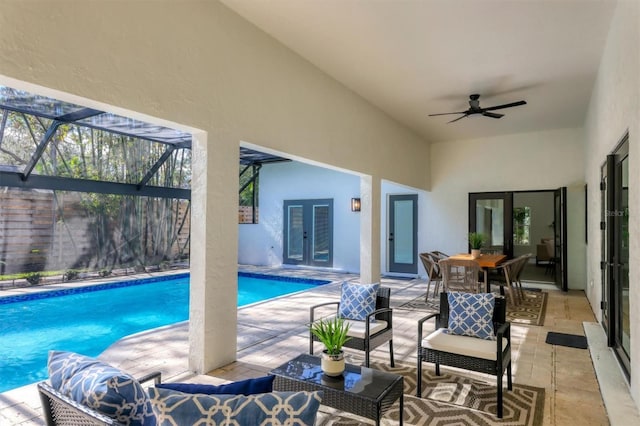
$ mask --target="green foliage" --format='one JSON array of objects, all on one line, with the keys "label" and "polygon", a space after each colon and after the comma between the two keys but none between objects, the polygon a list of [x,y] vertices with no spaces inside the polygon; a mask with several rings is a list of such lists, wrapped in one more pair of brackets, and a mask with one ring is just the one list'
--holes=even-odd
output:
[{"label": "green foliage", "polygon": [[64,272],[64,279],[68,281],[70,281],[78,278],[80,271],[74,269],[70,269]]},{"label": "green foliage", "polygon": [[[151,264],[174,257],[173,249],[177,245],[180,257],[188,250],[189,241],[180,241],[178,236],[181,231],[189,226],[189,208],[179,215],[180,202],[173,200],[91,193],[83,193],[80,205],[84,210],[93,249],[71,265],[55,265],[59,268],[74,266],[89,270],[104,270],[107,275],[111,273],[111,267],[130,267],[135,264]],[[37,163],[35,172],[41,175],[133,184],[137,184],[166,151],[167,147],[163,144],[67,123],[60,125]],[[0,118],[7,118],[0,153],[0,163],[22,168],[31,158],[34,148],[43,138],[53,120],[7,111],[0,111]],[[174,150],[148,181],[146,185],[188,189],[191,183],[192,151],[186,147]],[[57,204],[56,220],[61,229],[76,226],[76,222],[65,223],[65,209],[77,209],[75,202]],[[42,253],[37,248],[31,251],[32,258]],[[54,196],[57,202],[64,192],[58,190]],[[44,260],[38,260],[44,268]]]},{"label": "green foliage", "polygon": [[25,279],[32,285],[36,285],[40,282],[42,275],[40,272],[32,272],[25,274]]},{"label": "green foliage", "polygon": [[110,275],[111,275],[112,271],[111,269],[104,268],[97,272],[100,277],[106,277]]},{"label": "green foliage", "polygon": [[470,245],[472,249],[481,249],[485,242],[486,238],[484,234],[472,232],[473,233],[469,233],[468,237],[469,245]]},{"label": "green foliage", "polygon": [[530,207],[517,207],[513,209],[514,233],[514,243],[518,245],[529,245],[530,221]]},{"label": "green foliage", "polygon": [[320,342],[324,345],[329,355],[338,355],[341,351],[344,344],[351,338],[346,335],[349,329],[349,324],[344,322],[342,318],[335,317],[330,319],[317,321],[312,324],[311,329],[312,334],[318,338]]}]

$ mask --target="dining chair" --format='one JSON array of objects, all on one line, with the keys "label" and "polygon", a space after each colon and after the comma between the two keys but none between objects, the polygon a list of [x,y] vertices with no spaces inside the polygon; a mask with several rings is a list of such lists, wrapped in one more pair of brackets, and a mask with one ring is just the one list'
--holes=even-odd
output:
[{"label": "dining chair", "polygon": [[514,279],[517,290],[519,293],[520,300],[523,301],[526,299],[526,294],[523,289],[522,284],[522,274],[524,270],[530,259],[533,255],[532,253],[528,253],[522,255],[517,258],[519,261],[518,266],[516,270]]},{"label": "dining chair", "polygon": [[497,266],[489,275],[489,280],[490,284],[496,284],[500,286],[500,294],[504,296],[506,291],[509,300],[512,304],[516,305],[520,304],[521,299],[517,287],[516,279],[521,263],[521,258],[515,258],[506,261]]},{"label": "dining chair", "polygon": [[436,250],[434,251],[429,252],[433,257],[437,258],[438,261],[442,259],[444,259],[450,257],[449,255],[441,251]]},{"label": "dining chair", "polygon": [[484,272],[475,260],[445,258],[439,261],[440,269],[443,277],[442,282],[444,292],[459,291],[474,293],[482,292],[484,285]]},{"label": "dining chair", "polygon": [[427,290],[425,296],[425,301],[427,301],[429,297],[429,290],[433,281],[434,286],[433,295],[435,297],[439,290],[440,284],[442,281],[442,276],[438,260],[433,257],[431,253],[420,253],[419,256],[427,273]]}]

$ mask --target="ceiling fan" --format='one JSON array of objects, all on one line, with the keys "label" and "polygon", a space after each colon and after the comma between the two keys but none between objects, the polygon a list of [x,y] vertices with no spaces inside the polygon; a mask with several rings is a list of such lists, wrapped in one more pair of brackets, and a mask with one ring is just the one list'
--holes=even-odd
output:
[{"label": "ceiling fan", "polygon": [[488,117],[498,119],[504,116],[504,114],[502,114],[491,112],[496,110],[513,107],[526,104],[526,101],[523,100],[515,102],[484,108],[480,107],[479,102],[480,94],[471,94],[470,97],[469,104],[470,108],[465,111],[431,114],[428,116],[434,116],[458,114],[463,114],[462,116],[447,122],[451,123],[471,115],[478,114]]}]

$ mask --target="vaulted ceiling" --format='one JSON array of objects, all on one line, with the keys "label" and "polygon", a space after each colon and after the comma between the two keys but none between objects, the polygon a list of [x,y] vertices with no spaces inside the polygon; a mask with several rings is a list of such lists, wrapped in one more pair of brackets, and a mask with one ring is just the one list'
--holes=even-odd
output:
[{"label": "vaulted ceiling", "polygon": [[[582,127],[616,2],[612,0],[370,0],[221,0],[224,4],[343,84],[431,142],[473,138],[560,128]],[[458,115],[429,117],[428,114],[468,110],[470,94],[480,94],[480,108],[525,100],[527,105],[493,111],[505,115],[497,119],[476,114],[451,123]]]}]

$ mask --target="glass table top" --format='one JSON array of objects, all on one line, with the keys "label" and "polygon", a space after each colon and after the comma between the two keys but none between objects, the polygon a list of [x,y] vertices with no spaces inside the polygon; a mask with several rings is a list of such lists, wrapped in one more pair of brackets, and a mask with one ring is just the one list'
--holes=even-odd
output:
[{"label": "glass table top", "polygon": [[271,371],[270,374],[286,377],[291,379],[303,381],[330,388],[355,394],[365,397],[376,399],[386,390],[400,380],[402,380],[402,376],[374,369],[347,364],[344,372],[342,376],[334,377],[328,376],[323,373],[320,366],[320,358],[306,354],[302,354]]}]

